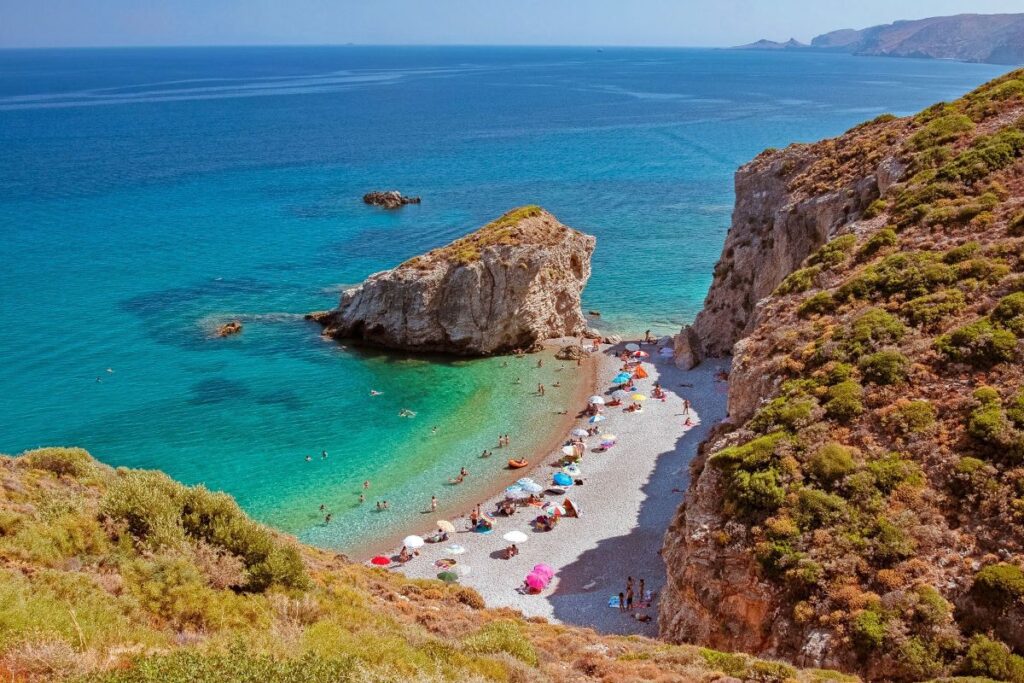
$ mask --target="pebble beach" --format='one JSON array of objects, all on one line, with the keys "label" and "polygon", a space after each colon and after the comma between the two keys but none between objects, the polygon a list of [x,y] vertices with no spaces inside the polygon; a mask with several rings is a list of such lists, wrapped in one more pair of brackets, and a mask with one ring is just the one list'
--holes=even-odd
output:
[{"label": "pebble beach", "polygon": [[[493,531],[484,534],[470,529],[469,513],[450,520],[456,529],[448,541],[424,544],[410,562],[391,564],[391,569],[415,578],[434,578],[448,568],[459,573],[459,582],[480,592],[489,607],[507,607],[519,610],[526,616],[590,627],[604,633],[657,634],[657,600],[665,581],[665,570],[659,552],[664,532],[681,503],[688,484],[689,465],[710,428],[726,416],[727,385],[720,373],[729,369],[725,361],[705,363],[689,371],[681,370],[652,343],[641,346],[649,355],[641,365],[649,376],[636,381],[636,390],[648,397],[640,412],[626,412],[626,405],[604,407],[600,433],[617,435],[614,447],[600,452],[601,436],[587,437],[585,454],[579,464],[581,485],[570,486],[564,496],[545,493],[543,499],[559,503],[568,497],[581,511],[579,517],[563,517],[551,531],[535,531],[532,523],[542,509],[524,504],[510,517],[494,512],[505,497],[503,493],[480,501],[482,511],[496,520]],[[596,385],[591,393],[610,400],[611,380],[621,369],[623,345],[602,345],[596,356]],[[625,613],[608,602],[624,590],[629,575],[638,583],[642,578],[652,600],[642,602],[638,594],[633,610]],[[543,487],[551,485],[562,452],[550,451],[528,475]],[[554,569],[554,578],[542,591],[530,593],[523,590],[524,578],[540,562]],[[502,536],[517,529],[528,539],[518,544],[519,555],[505,560],[505,548],[510,545]],[[664,401],[649,397],[655,381],[666,391]],[[585,405],[560,406],[575,416]],[[686,426],[685,400],[690,401],[690,426]],[[586,417],[578,418],[574,427],[590,427]],[[415,531],[425,537],[438,530],[428,527]]]}]

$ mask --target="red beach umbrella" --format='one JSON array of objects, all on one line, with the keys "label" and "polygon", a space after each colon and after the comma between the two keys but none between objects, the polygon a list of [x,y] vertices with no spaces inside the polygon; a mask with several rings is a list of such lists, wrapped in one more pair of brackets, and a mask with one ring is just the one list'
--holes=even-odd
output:
[{"label": "red beach umbrella", "polygon": [[379,566],[386,566],[391,564],[390,558],[380,555],[378,555],[371,559],[371,564]]}]

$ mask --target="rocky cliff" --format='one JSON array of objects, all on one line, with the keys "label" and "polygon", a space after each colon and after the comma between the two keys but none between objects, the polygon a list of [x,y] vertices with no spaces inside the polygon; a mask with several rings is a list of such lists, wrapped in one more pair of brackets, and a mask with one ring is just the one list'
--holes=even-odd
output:
[{"label": "rocky cliff", "polygon": [[1024,431],[1024,89],[1024,72],[1013,72],[949,104],[938,104],[911,118],[880,117],[835,139],[764,153],[738,172],[735,215],[703,313],[677,340],[680,361],[732,352],[728,422],[716,428],[692,466],[687,498],[667,532],[663,552],[670,579],[660,602],[660,632],[667,639],[786,658],[799,665],[837,667],[876,680],[923,680],[959,673],[1013,681],[1024,674]]},{"label": "rocky cliff", "polygon": [[471,234],[389,270],[372,275],[362,285],[344,292],[338,309],[310,316],[324,326],[324,335],[395,349],[465,355],[485,355],[529,348],[546,339],[583,333],[587,326],[580,307],[580,295],[591,273],[590,262],[596,239],[567,227],[541,208],[532,206],[516,209]]}]

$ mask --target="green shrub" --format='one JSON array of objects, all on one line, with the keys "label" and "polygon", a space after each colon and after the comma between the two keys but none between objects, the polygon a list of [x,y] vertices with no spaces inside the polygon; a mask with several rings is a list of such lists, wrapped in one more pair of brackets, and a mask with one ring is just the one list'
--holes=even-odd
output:
[{"label": "green shrub", "polygon": [[774,293],[778,295],[783,295],[801,292],[805,291],[813,285],[814,279],[821,270],[821,266],[812,266],[797,270],[791,273],[779,284]]},{"label": "green shrub", "polygon": [[932,679],[944,669],[944,662],[937,646],[933,643],[929,642],[918,636],[914,636],[899,644],[896,659],[899,672],[904,680],[923,681]]},{"label": "green shrub", "polygon": [[944,180],[953,180],[968,183],[974,183],[985,178],[993,172],[1011,165],[1024,152],[1024,133],[1011,129],[1005,129],[997,133],[977,138],[968,149],[964,150],[939,170],[937,177]]},{"label": "green shrub", "polygon": [[730,470],[739,467],[747,469],[755,469],[773,462],[776,448],[787,435],[782,432],[775,432],[770,434],[756,438],[744,444],[724,448],[710,457],[708,463],[725,470]]},{"label": "green shrub", "polygon": [[990,387],[983,387],[975,392],[974,397],[979,401],[979,405],[973,409],[968,418],[967,431],[970,436],[989,447],[1002,450],[1013,446],[1019,437],[1011,423],[1006,416],[997,393]]},{"label": "green shrub", "polygon": [[139,559],[125,565],[122,572],[132,593],[144,609],[179,628],[191,627],[200,629],[206,625],[208,603],[213,599],[213,591],[206,586],[204,578],[197,568],[187,560],[164,556],[158,556],[151,559]]},{"label": "green shrub", "polygon": [[993,310],[990,317],[995,322],[1004,326],[1016,335],[1024,336],[1024,292],[1016,292],[1001,299]]},{"label": "green shrub", "polygon": [[183,487],[173,481],[163,473],[152,471],[120,470],[118,478],[108,489],[100,504],[100,512],[103,517],[125,524],[129,533],[138,540],[152,549],[181,547],[185,539],[180,519],[181,508],[180,497]]},{"label": "green shrub", "polygon": [[873,256],[884,249],[894,246],[898,243],[898,239],[896,231],[892,226],[887,226],[874,234],[867,240],[858,253],[858,259],[865,260]]},{"label": "green shrub", "polygon": [[931,252],[901,252],[887,255],[879,262],[868,267],[860,277],[843,285],[837,292],[837,298],[872,298],[900,295],[906,298],[912,298],[931,293],[956,281],[956,274],[952,267],[942,262],[939,254]]},{"label": "green shrub", "polygon": [[917,599],[914,609],[915,616],[921,621],[929,625],[938,625],[946,622],[952,613],[952,606],[933,586],[926,584],[921,584],[912,589]]},{"label": "green shrub", "polygon": [[934,425],[936,418],[936,412],[931,403],[925,400],[900,401],[894,405],[892,410],[882,417],[883,424],[905,435],[922,433],[927,431]]},{"label": "green shrub", "polygon": [[880,561],[889,563],[909,558],[913,555],[916,549],[916,542],[905,532],[903,528],[884,517],[879,517],[876,521],[876,527],[872,540],[872,554]]},{"label": "green shrub", "polygon": [[910,362],[902,353],[892,350],[884,350],[862,357],[857,365],[865,379],[876,384],[883,385],[901,384],[906,381]]},{"label": "green shrub", "polygon": [[531,666],[537,666],[539,662],[538,656],[532,644],[526,637],[517,623],[507,619],[501,619],[490,622],[464,640],[463,644],[468,651],[481,654],[507,654],[526,663]]},{"label": "green shrub", "polygon": [[932,294],[928,294],[909,300],[901,306],[900,313],[913,325],[929,329],[937,326],[950,317],[954,316],[965,308],[965,302],[964,295],[959,290],[947,289]]},{"label": "green shrub", "polygon": [[879,649],[883,644],[885,639],[887,618],[878,610],[868,608],[855,615],[851,624],[851,632],[855,641],[860,647],[870,650]]},{"label": "green shrub", "polygon": [[847,421],[863,413],[864,409],[862,400],[863,390],[860,384],[853,380],[846,380],[832,386],[827,390],[827,400],[824,406],[826,413],[829,417],[839,421]]},{"label": "green shrub", "polygon": [[807,467],[810,474],[823,484],[830,485],[838,481],[853,471],[856,467],[852,452],[850,449],[837,442],[830,442],[819,448],[807,461]]},{"label": "green shrub", "polygon": [[950,142],[957,139],[962,135],[974,129],[974,123],[967,115],[956,113],[949,113],[932,120],[911,136],[909,143],[914,149],[921,150]]},{"label": "green shrub", "polygon": [[96,463],[86,450],[78,448],[44,448],[26,452],[19,457],[19,463],[34,469],[39,469],[48,471],[59,476],[67,475],[76,478],[83,477],[94,472]]},{"label": "green shrub", "polygon": [[988,368],[999,363],[1013,360],[1018,338],[1011,332],[993,325],[989,319],[983,318],[977,321],[970,323],[941,336],[933,342],[933,347],[948,360],[958,362],[966,363],[977,368]]},{"label": "green shrub", "polygon": [[745,674],[747,667],[748,658],[741,654],[722,652],[702,647],[699,651],[702,658],[707,665],[712,669],[733,677],[741,676]]},{"label": "green shrub", "polygon": [[812,398],[803,396],[795,397],[781,397],[774,399],[759,409],[750,422],[750,428],[756,431],[771,431],[777,429],[783,429],[796,430],[809,424],[813,421],[813,412],[818,403]]},{"label": "green shrub", "polygon": [[867,466],[869,471],[874,476],[877,487],[884,493],[889,493],[902,484],[907,484],[913,486],[920,486],[924,480],[920,467],[914,461],[903,458],[899,453],[891,453],[885,456],[869,462]]},{"label": "green shrub", "polygon": [[947,251],[943,257],[943,262],[950,264],[956,264],[975,256],[980,249],[980,245],[977,241],[972,241]]},{"label": "green shrub", "polygon": [[844,499],[837,495],[810,487],[802,487],[798,494],[798,521],[802,529],[807,529],[834,524],[847,516],[847,507]]},{"label": "green shrub", "polygon": [[810,265],[820,265],[825,268],[831,268],[841,264],[846,260],[856,245],[856,236],[851,234],[845,234],[837,237],[828,242],[819,249],[809,260]]},{"label": "green shrub", "polygon": [[1024,598],[1024,570],[1017,566],[1007,563],[996,563],[984,567],[977,573],[971,590],[991,604],[1002,607]]},{"label": "green shrub", "polygon": [[883,346],[895,344],[903,338],[906,328],[899,319],[879,308],[868,308],[859,314],[847,327],[837,331],[833,338],[838,342],[840,351],[847,359],[854,360]]},{"label": "green shrub", "polygon": [[813,295],[802,303],[797,310],[798,315],[805,317],[812,314],[819,314],[828,313],[834,311],[836,307],[836,303],[830,293],[822,291]]},{"label": "green shrub", "polygon": [[991,259],[978,257],[970,259],[955,266],[956,278],[962,282],[969,281],[976,281],[991,284],[998,282],[1010,272],[1009,267],[1004,263]]},{"label": "green shrub", "polygon": [[1007,681],[1013,683],[1024,683],[1024,658],[1017,655],[1012,654],[1007,646],[1000,642],[992,640],[983,635],[977,634],[970,639],[967,651],[963,658],[960,667],[961,673],[983,676],[999,681]]},{"label": "green shrub", "polygon": [[1024,389],[1011,399],[1005,407],[1007,417],[1012,421],[1017,428],[1024,429]]},{"label": "green shrub", "polygon": [[779,471],[773,467],[751,473],[746,470],[738,470],[732,474],[729,487],[731,496],[740,505],[743,512],[771,512],[777,509],[785,499],[785,492]]},{"label": "green shrub", "polygon": [[887,202],[883,199],[879,198],[870,203],[864,212],[863,217],[867,219],[872,219],[884,212],[887,207]]},{"label": "green shrub", "polygon": [[1021,211],[1013,216],[1009,222],[1008,227],[1009,233],[1013,236],[1019,236],[1024,235],[1024,211]]}]

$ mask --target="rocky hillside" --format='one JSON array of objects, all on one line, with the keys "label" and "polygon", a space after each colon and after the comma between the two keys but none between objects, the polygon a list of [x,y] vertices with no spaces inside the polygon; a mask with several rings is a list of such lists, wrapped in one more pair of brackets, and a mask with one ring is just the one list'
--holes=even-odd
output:
[{"label": "rocky hillside", "polygon": [[17,457],[0,456],[0,677],[5,681],[79,681],[93,683],[306,683],[438,681],[712,681],[727,675],[761,681],[850,681],[834,672],[798,671],[787,665],[690,646],[670,646],[645,638],[602,637],[590,631],[523,619],[517,611],[485,609],[479,595],[470,589],[437,581],[408,580],[400,575],[349,563],[344,557],[302,546],[249,520],[229,496],[177,484],[159,472],[108,468],[92,459],[84,450],[63,448],[33,451]]},{"label": "rocky hillside", "polygon": [[811,42],[811,47],[849,52],[860,55],[954,59],[963,61],[1002,64],[1024,64],[1024,14],[962,14],[953,16],[935,17],[876,26],[860,30],[844,29],[817,36]]},{"label": "rocky hillside", "polygon": [[955,673],[1024,682],[1024,250],[1024,70],[989,83],[954,103],[940,103],[911,118],[878,117],[833,140],[765,152],[738,172],[735,216],[704,311],[679,340],[680,355],[734,353],[729,392],[729,422],[718,429],[694,464],[688,496],[667,534],[663,553],[671,580],[661,603],[661,633],[668,639],[785,658],[801,666],[831,666],[877,680],[923,680]]},{"label": "rocky hillside", "polygon": [[544,339],[582,334],[587,328],[580,306],[580,295],[590,275],[590,262],[596,239],[562,225],[549,213],[536,206],[526,206],[510,212],[466,237],[369,278],[361,286],[345,291],[337,310],[311,316],[325,326],[324,335],[395,349],[471,355],[485,355],[532,347]]}]

